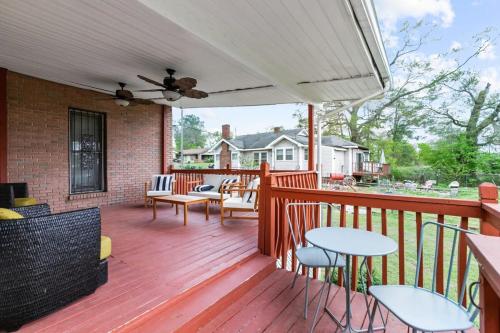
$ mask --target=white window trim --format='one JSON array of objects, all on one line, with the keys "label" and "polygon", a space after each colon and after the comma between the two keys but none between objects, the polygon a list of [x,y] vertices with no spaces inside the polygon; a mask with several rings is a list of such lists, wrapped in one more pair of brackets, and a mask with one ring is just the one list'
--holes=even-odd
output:
[{"label": "white window trim", "polygon": [[[238,161],[239,157],[239,152],[231,152],[231,161]],[[233,156],[236,156],[236,158],[233,158]]]},{"label": "white window trim", "polygon": [[[275,161],[283,162],[284,161],[294,161],[295,159],[295,149],[292,147],[284,147],[282,148],[275,148]],[[286,156],[286,151],[287,149],[291,149],[292,151],[292,159],[287,159]],[[283,159],[282,160],[278,160],[277,157],[277,151],[278,151],[281,150],[282,152]]]},{"label": "white window trim", "polygon": [[255,151],[254,153],[253,151],[252,161],[255,162],[255,154],[258,154],[259,158],[258,161],[259,159],[258,165],[260,165],[261,164],[263,160],[262,159],[262,154],[265,153],[266,155],[266,162],[269,162],[269,152],[265,151]]}]

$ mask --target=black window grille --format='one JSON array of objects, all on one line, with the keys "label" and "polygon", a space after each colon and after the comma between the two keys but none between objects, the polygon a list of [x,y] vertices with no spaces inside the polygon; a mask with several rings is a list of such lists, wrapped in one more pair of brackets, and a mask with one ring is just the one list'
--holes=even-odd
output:
[{"label": "black window grille", "polygon": [[106,190],[106,181],[105,177],[106,173],[105,153],[106,127],[106,119],[104,113],[93,112],[69,108],[70,119],[69,142],[70,164],[70,194],[93,192],[101,192]]}]

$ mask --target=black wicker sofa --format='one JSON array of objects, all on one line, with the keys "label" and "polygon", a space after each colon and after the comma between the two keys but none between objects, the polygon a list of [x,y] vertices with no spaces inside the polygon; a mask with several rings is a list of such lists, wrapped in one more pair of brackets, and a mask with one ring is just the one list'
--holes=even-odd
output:
[{"label": "black wicker sofa", "polygon": [[50,207],[45,204],[12,209],[23,215],[22,219],[0,221],[0,328],[9,331],[15,330],[25,323],[45,315],[95,291],[98,286],[107,280],[107,263],[100,263],[100,237],[101,233],[100,212],[98,208],[93,208],[55,214],[50,214]]}]

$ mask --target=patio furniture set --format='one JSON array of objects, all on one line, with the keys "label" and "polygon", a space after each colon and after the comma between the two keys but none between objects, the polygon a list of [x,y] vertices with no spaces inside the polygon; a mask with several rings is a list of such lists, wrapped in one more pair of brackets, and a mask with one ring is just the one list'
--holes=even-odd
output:
[{"label": "patio furniture set", "polygon": [[[52,214],[48,204],[25,205],[28,200],[20,201],[15,195],[13,200],[11,194],[28,197],[27,184],[0,184],[2,204],[0,212],[0,330],[14,331],[25,323],[46,315],[84,296],[91,294],[100,286],[107,282],[108,274],[108,258],[111,254],[111,238],[101,235],[101,219],[99,207]],[[17,207],[5,206],[12,203],[18,203]],[[9,194],[6,198],[5,193]]]},{"label": "patio furniture set", "polygon": [[[288,224],[298,263],[297,270],[291,287],[293,289],[302,266],[306,271],[304,318],[307,319],[308,293],[311,268],[325,268],[324,281],[319,294],[318,301],[310,331],[314,332],[320,309],[323,305],[326,313],[343,332],[369,332],[385,330],[387,324],[384,320],[380,306],[382,305],[415,332],[464,331],[474,326],[474,321],[480,309],[475,302],[478,295],[478,281],[469,284],[468,278],[472,252],[468,253],[463,275],[457,273],[459,293],[458,299],[452,298],[450,288],[453,282],[451,277],[457,252],[457,240],[473,232],[457,227],[436,222],[427,222],[422,225],[416,265],[415,280],[413,285],[373,285],[372,273],[369,268],[368,258],[387,256],[397,251],[399,245],[391,238],[375,232],[343,227],[322,227],[308,229],[306,223],[301,230],[301,221],[308,215],[321,220],[321,215],[328,209],[333,210],[333,205],[322,203],[288,203],[286,209]],[[351,293],[351,269],[357,269],[357,263],[352,257],[362,258],[359,268],[367,278],[361,282],[366,308],[365,315],[368,319],[368,328],[354,328],[352,324]],[[448,270],[446,283],[444,292],[436,289],[438,246],[440,234],[449,231],[453,240],[449,249],[449,261],[446,266]],[[342,270],[345,292],[345,312],[341,318],[337,317],[332,310],[328,307],[334,268]],[[431,285],[427,288],[418,286],[418,281],[422,268],[424,243],[434,238],[430,235],[435,235],[433,247],[436,251],[432,265]],[[375,318],[378,312],[382,321],[382,326],[374,327]],[[372,296],[374,300],[371,306],[368,295]],[[467,308],[465,301],[469,292]],[[325,290],[327,292],[323,304],[323,298]]]},{"label": "patio furniture set", "polygon": [[157,218],[157,203],[169,203],[176,207],[176,215],[179,214],[179,205],[183,206],[184,218],[184,225],[188,225],[188,207],[197,204],[205,204],[205,209],[206,221],[209,217],[209,203],[215,203],[220,205],[220,216],[221,224],[224,225],[224,220],[227,212],[232,219],[258,219],[258,216],[234,216],[232,212],[241,212],[245,213],[258,211],[258,197],[260,182],[258,177],[252,180],[247,184],[242,183],[239,177],[215,174],[207,174],[201,179],[189,181],[187,185],[190,190],[185,194],[176,194],[175,187],[176,181],[174,175],[154,175],[151,181],[145,183],[145,191],[144,195],[145,207],[153,206],[153,219]]}]

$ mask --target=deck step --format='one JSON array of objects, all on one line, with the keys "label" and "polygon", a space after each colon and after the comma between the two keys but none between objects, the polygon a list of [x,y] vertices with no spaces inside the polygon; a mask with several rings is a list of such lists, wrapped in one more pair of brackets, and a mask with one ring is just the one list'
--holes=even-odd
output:
[{"label": "deck step", "polygon": [[175,298],[151,310],[115,331],[122,332],[191,332],[207,323],[220,312],[276,270],[275,259],[262,255],[257,252],[253,252],[245,257],[235,258],[234,264],[203,281],[192,287],[184,291]]}]

